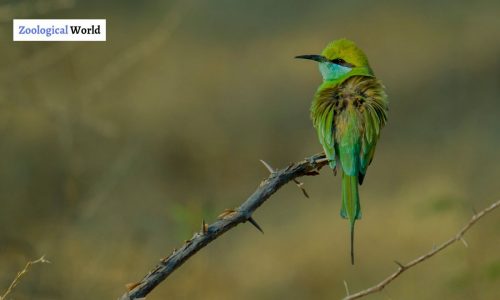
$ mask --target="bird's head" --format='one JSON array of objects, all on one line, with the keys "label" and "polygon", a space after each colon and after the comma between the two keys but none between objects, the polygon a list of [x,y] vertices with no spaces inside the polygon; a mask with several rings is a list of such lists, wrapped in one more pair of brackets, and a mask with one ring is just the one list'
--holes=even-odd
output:
[{"label": "bird's head", "polygon": [[313,60],[319,62],[319,69],[322,75],[324,81],[340,81],[351,76],[356,75],[373,76],[373,73],[369,65],[367,57],[361,49],[352,41],[345,39],[338,39],[328,44],[322,52],[321,55],[302,55],[296,56],[296,58]]}]

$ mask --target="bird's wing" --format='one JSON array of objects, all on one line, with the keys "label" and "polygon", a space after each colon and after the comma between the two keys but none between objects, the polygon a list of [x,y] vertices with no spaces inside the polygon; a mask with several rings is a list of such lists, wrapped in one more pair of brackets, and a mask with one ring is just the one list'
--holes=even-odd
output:
[{"label": "bird's wing", "polygon": [[362,112],[364,132],[362,136],[362,142],[360,156],[360,170],[359,183],[362,184],[365,175],[368,167],[373,159],[377,142],[379,138],[381,129],[385,124],[387,120],[387,116],[388,106],[386,96],[381,83],[377,80],[371,80],[371,85],[364,94],[364,111]]},{"label": "bird's wing", "polygon": [[370,109],[366,109],[363,113],[364,125],[364,133],[362,137],[362,140],[360,156],[360,175],[358,179],[360,184],[362,184],[365,175],[368,167],[372,161],[375,151],[376,146],[379,136],[380,129],[379,125],[378,116]]},{"label": "bird's wing", "polygon": [[316,128],[319,140],[322,145],[329,162],[330,168],[334,169],[336,165],[336,161],[335,142],[333,137],[335,129],[333,124],[334,122],[334,113],[333,106],[328,105],[322,109],[324,110],[319,111],[318,115],[315,119],[315,128]]}]

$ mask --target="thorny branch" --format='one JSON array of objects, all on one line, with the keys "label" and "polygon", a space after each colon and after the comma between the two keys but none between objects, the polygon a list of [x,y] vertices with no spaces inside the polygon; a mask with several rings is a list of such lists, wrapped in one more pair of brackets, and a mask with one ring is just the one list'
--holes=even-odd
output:
[{"label": "thorny branch", "polygon": [[327,160],[323,154],[316,154],[300,162],[291,164],[286,168],[279,170],[274,170],[266,163],[264,163],[271,173],[267,179],[263,181],[253,194],[242,204],[238,208],[232,209],[226,209],[219,217],[217,221],[209,225],[202,221],[201,230],[198,232],[179,249],[174,251],[167,257],[161,260],[159,264],[140,281],[136,283],[131,283],[126,286],[130,290],[119,299],[124,300],[131,300],[143,298],[193,255],[227,231],[241,223],[249,222],[262,231],[258,225],[252,217],[253,212],[257,209],[280,188],[287,183],[294,180],[299,177],[309,175],[317,175],[319,170],[327,164]]},{"label": "thorny branch", "polygon": [[466,232],[480,219],[493,210],[500,206],[500,200],[497,201],[478,213],[475,213],[470,220],[456,235],[432,250],[421,256],[405,264],[395,261],[399,269],[376,285],[364,290],[351,295],[346,296],[343,300],[352,300],[361,298],[370,294],[382,291],[385,287],[398,277],[404,272],[413,267],[427,260],[436,254],[440,252],[455,242],[460,241],[467,247],[467,243],[465,241],[463,237]]},{"label": "thorny branch", "polygon": [[[279,170],[274,170],[266,161],[261,161],[271,174],[243,204],[237,208],[224,210],[219,216],[217,221],[209,225],[203,220],[201,224],[201,230],[193,235],[179,250],[175,249],[169,256],[165,258],[139,282],[126,284],[128,291],[119,300],[134,300],[143,299],[157,286],[186,261],[200,250],[226,232],[241,223],[249,222],[262,232],[261,228],[252,217],[253,213],[280,188],[290,181],[294,181],[307,197],[307,194],[301,183],[295,179],[302,176],[312,176],[317,175],[319,170],[328,163],[324,154],[316,154],[300,162],[291,164],[286,168]],[[490,212],[500,206],[500,200],[476,214],[471,219],[455,236],[429,252],[405,264],[395,261],[398,266],[398,270],[376,285],[365,290],[349,295],[349,290],[346,282],[343,281],[348,295],[342,300],[355,300],[382,290],[404,272],[440,252],[455,242],[460,241],[466,246],[468,245],[463,238],[464,234],[480,219]]]}]

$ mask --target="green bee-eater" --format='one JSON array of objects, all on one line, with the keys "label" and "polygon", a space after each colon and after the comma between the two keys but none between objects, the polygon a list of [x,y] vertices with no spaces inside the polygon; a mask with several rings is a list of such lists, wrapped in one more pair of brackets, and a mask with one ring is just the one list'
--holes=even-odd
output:
[{"label": "green bee-eater", "polygon": [[319,140],[329,161],[329,165],[335,172],[338,165],[342,170],[342,204],[340,215],[350,221],[351,256],[351,263],[354,264],[354,227],[356,220],[361,218],[361,209],[359,200],[358,183],[362,184],[368,167],[373,158],[380,131],[387,121],[388,103],[383,84],[375,76],[363,51],[352,41],[345,39],[340,39],[329,43],[320,55],[303,55],[295,57],[317,61],[323,82],[316,91],[310,110],[313,124],[317,131]]}]

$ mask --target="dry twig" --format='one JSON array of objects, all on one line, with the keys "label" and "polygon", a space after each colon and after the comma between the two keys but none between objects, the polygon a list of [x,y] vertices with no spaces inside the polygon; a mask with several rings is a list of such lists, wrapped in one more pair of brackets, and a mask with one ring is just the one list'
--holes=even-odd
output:
[{"label": "dry twig", "polygon": [[385,287],[398,277],[404,272],[413,267],[427,260],[436,254],[440,252],[452,244],[458,241],[462,241],[466,247],[468,245],[463,238],[463,236],[476,222],[487,214],[495,209],[500,206],[500,200],[497,201],[478,213],[475,213],[470,220],[456,235],[437,247],[433,247],[433,249],[425,254],[413,260],[406,264],[402,264],[396,260],[395,262],[398,266],[398,270],[386,278],[376,285],[364,290],[351,295],[347,295],[343,300],[351,300],[358,299],[373,293],[382,291]]},{"label": "dry twig", "polygon": [[39,263],[50,263],[50,261],[46,260],[44,255],[38,259],[33,261],[29,261],[25,266],[16,276],[8,288],[2,296],[0,296],[0,300],[4,300],[8,298],[7,297],[14,289],[19,283],[24,275],[26,275],[32,265]]},{"label": "dry twig", "polygon": [[180,248],[172,253],[167,257],[161,260],[159,264],[140,281],[136,283],[128,285],[129,291],[120,298],[122,300],[135,300],[143,298],[193,255],[227,231],[231,229],[240,223],[251,222],[254,211],[258,208],[272,195],[280,188],[287,183],[299,177],[309,175],[317,175],[319,169],[327,164],[324,154],[317,154],[305,159],[305,160],[291,165],[281,170],[273,170],[267,179],[261,183],[257,189],[242,205],[235,209],[227,209],[220,215],[217,221],[209,225],[202,222],[202,229],[198,232]]}]

